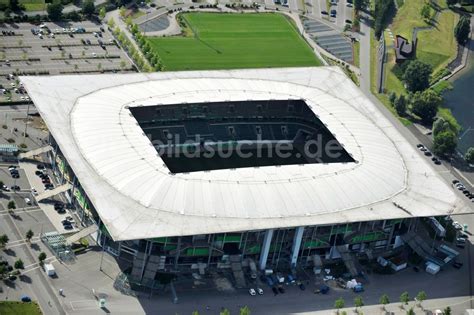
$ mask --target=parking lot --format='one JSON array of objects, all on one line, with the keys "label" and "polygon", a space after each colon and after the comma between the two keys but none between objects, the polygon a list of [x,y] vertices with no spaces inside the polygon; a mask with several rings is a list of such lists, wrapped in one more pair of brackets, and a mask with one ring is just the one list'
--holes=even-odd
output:
[{"label": "parking lot", "polygon": [[18,79],[18,75],[52,75],[65,74],[131,71],[132,67],[130,60],[115,42],[111,33],[105,28],[91,22],[85,21],[78,23],[70,23],[66,25],[50,23],[45,23],[40,26],[24,23],[5,25],[0,28],[0,36],[1,40],[0,49],[0,101],[28,101],[28,96],[23,91]]}]

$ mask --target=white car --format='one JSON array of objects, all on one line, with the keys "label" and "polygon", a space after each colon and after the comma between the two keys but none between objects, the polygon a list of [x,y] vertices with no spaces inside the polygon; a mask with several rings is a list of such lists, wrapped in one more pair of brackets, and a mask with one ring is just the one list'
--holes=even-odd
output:
[{"label": "white car", "polygon": [[13,166],[9,166],[8,170],[11,171],[17,169],[17,167],[12,165]]},{"label": "white car", "polygon": [[256,294],[256,293],[255,289],[251,288],[249,289],[249,293],[251,296],[255,296]]},{"label": "white car", "polygon": [[257,291],[259,295],[263,295],[264,292],[262,288],[257,288]]},{"label": "white car", "polygon": [[33,196],[38,196],[38,193],[36,189],[35,188],[31,188],[31,193],[32,191]]},{"label": "white car", "polygon": [[452,223],[453,227],[457,230],[462,230],[463,228],[462,226],[459,222],[455,221]]},{"label": "white car", "polygon": [[1,189],[5,191],[10,191],[10,188],[8,186],[4,185],[3,185]]},{"label": "white car", "polygon": [[26,197],[25,199],[24,197],[24,200],[27,205],[31,205],[32,204],[30,199]]}]

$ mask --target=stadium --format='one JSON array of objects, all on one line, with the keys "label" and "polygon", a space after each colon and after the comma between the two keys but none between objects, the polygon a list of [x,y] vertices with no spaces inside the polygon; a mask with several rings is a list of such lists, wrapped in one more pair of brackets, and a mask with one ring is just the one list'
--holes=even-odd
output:
[{"label": "stadium", "polygon": [[217,268],[231,268],[238,283],[242,267],[257,265],[260,270],[318,265],[321,261],[343,258],[352,274],[357,272],[349,264],[350,255],[388,251],[403,245],[404,236],[412,234],[422,217],[436,217],[471,212],[448,184],[438,175],[430,163],[336,66],[311,68],[289,68],[96,75],[80,76],[22,77],[22,81],[50,132],[50,160],[60,181],[71,184],[68,197],[78,210],[84,225],[99,225],[97,240],[107,251],[131,265],[130,277],[140,284],[153,285],[158,273],[197,270],[201,273]]}]

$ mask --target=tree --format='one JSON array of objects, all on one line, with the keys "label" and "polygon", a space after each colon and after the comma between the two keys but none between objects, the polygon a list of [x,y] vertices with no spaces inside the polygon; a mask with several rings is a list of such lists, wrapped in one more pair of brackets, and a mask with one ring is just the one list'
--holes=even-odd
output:
[{"label": "tree", "polygon": [[427,299],[427,296],[425,291],[421,291],[417,293],[416,299],[419,303],[419,306],[422,307],[422,302]]},{"label": "tree", "polygon": [[355,10],[358,11],[362,10],[366,8],[369,2],[368,0],[355,0],[353,1]]},{"label": "tree", "polygon": [[119,13],[122,18],[126,17],[125,16],[126,10],[123,6],[119,8]]},{"label": "tree", "polygon": [[450,6],[451,6],[457,3],[459,1],[457,0],[447,0],[447,5]]},{"label": "tree", "polygon": [[0,264],[0,280],[5,277],[6,273],[7,275],[8,270],[6,265],[2,264],[1,266]]},{"label": "tree", "polygon": [[406,313],[408,315],[416,315],[413,309],[414,308],[410,308]]},{"label": "tree", "polygon": [[115,23],[113,19],[114,18],[110,18],[107,23],[110,28],[113,29],[115,25]]},{"label": "tree", "polygon": [[341,297],[339,298],[335,301],[334,306],[337,310],[338,314],[341,308],[344,308],[345,304],[345,300]]},{"label": "tree", "polygon": [[430,89],[422,92],[416,92],[413,96],[411,101],[412,105],[412,112],[421,118],[423,122],[427,124],[432,124],[433,120],[442,101],[442,99],[437,93]]},{"label": "tree", "polygon": [[412,60],[408,65],[403,74],[403,79],[407,86],[408,90],[413,92],[422,91],[428,88],[431,75],[432,71],[432,67],[430,65],[417,60]]},{"label": "tree", "polygon": [[433,150],[435,154],[443,156],[447,156],[453,154],[456,148],[457,144],[457,137],[455,133],[451,130],[447,130],[441,132],[435,136],[434,137],[434,145]]},{"label": "tree", "polygon": [[11,200],[10,202],[9,200],[8,206],[7,204],[8,209],[12,210],[16,209],[16,206],[15,201]]},{"label": "tree", "polygon": [[474,147],[470,147],[467,151],[464,157],[466,162],[469,164],[474,164]]},{"label": "tree", "polygon": [[394,12],[395,8],[394,1],[392,0],[376,0],[375,3],[374,18],[375,16],[374,27],[375,35],[377,39],[380,38],[381,35],[389,19],[390,15]]},{"label": "tree", "polygon": [[397,100],[397,96],[395,92],[391,92],[389,95],[389,100],[391,105],[394,105],[396,100]]},{"label": "tree", "polygon": [[8,242],[9,240],[8,236],[5,234],[4,234],[0,236],[0,248],[4,248]]},{"label": "tree", "polygon": [[400,96],[395,102],[395,108],[399,116],[404,116],[406,113],[407,106],[407,102],[405,97],[404,95],[400,95]]},{"label": "tree", "polygon": [[192,315],[199,315],[199,312],[198,311],[194,311],[193,310]]},{"label": "tree", "polygon": [[447,307],[443,310],[443,315],[451,315],[451,309],[449,306]]},{"label": "tree", "polygon": [[24,269],[24,264],[22,260],[20,259],[19,259],[15,261],[14,266],[15,269]]},{"label": "tree", "polygon": [[223,315],[230,315],[230,311],[226,308],[225,308],[218,314]]},{"label": "tree", "polygon": [[26,233],[26,238],[28,242],[30,242],[32,237],[33,237],[34,233],[30,228]]},{"label": "tree", "polygon": [[422,8],[421,12],[421,16],[425,19],[429,19],[430,18],[431,8],[429,4],[427,3],[426,2]]},{"label": "tree", "polygon": [[458,22],[454,30],[454,32],[456,39],[459,44],[463,45],[467,42],[470,30],[470,19],[466,16],[462,16]]},{"label": "tree", "polygon": [[135,35],[138,33],[139,33],[139,29],[137,24],[132,24],[131,29],[132,34]]},{"label": "tree", "polygon": [[42,252],[41,252],[38,257],[38,259],[41,265],[45,262],[44,261],[47,257],[46,253]]},{"label": "tree", "polygon": [[439,134],[439,133],[447,130],[451,130],[450,125],[443,117],[438,117],[433,124],[432,130],[433,136],[435,136]]},{"label": "tree", "polygon": [[85,0],[82,5],[82,13],[85,15],[89,17],[93,15],[95,11],[95,5],[93,0]]},{"label": "tree", "polygon": [[99,11],[99,17],[102,21],[104,19],[106,15],[106,11],[105,7],[101,7]]},{"label": "tree", "polygon": [[410,298],[408,292],[404,291],[406,292],[403,292],[400,296],[400,302],[403,304],[408,305],[408,303],[410,300]]},{"label": "tree", "polygon": [[10,0],[9,3],[9,7],[11,10],[12,11],[17,12],[15,11],[20,11],[21,7],[20,9],[19,1],[17,0]]},{"label": "tree", "polygon": [[241,307],[239,313],[241,315],[250,315],[251,313],[251,312],[248,306],[243,306],[245,307]]},{"label": "tree", "polygon": [[362,307],[363,305],[364,307],[364,303],[363,300],[361,296],[358,296],[354,298],[354,304],[357,312],[357,309]]},{"label": "tree", "polygon": [[379,303],[383,305],[383,309],[385,310],[386,305],[390,303],[388,295],[385,294],[381,296],[379,300]]},{"label": "tree", "polygon": [[62,17],[63,6],[60,2],[58,3],[54,3],[48,4],[47,11],[48,15],[51,20],[56,21],[60,20]]}]

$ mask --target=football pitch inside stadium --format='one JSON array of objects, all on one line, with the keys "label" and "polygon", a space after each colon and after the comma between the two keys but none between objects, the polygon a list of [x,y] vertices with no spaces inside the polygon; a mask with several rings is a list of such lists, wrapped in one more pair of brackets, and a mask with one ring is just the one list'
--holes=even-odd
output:
[{"label": "football pitch inside stadium", "polygon": [[311,48],[299,34],[296,27],[283,15],[270,13],[256,14],[185,13],[181,15],[186,25],[184,36],[162,37],[152,37],[148,38],[153,49],[157,51],[164,64],[166,71],[181,70],[229,69],[246,68],[279,67],[314,66],[321,65],[321,61],[317,59]]}]

